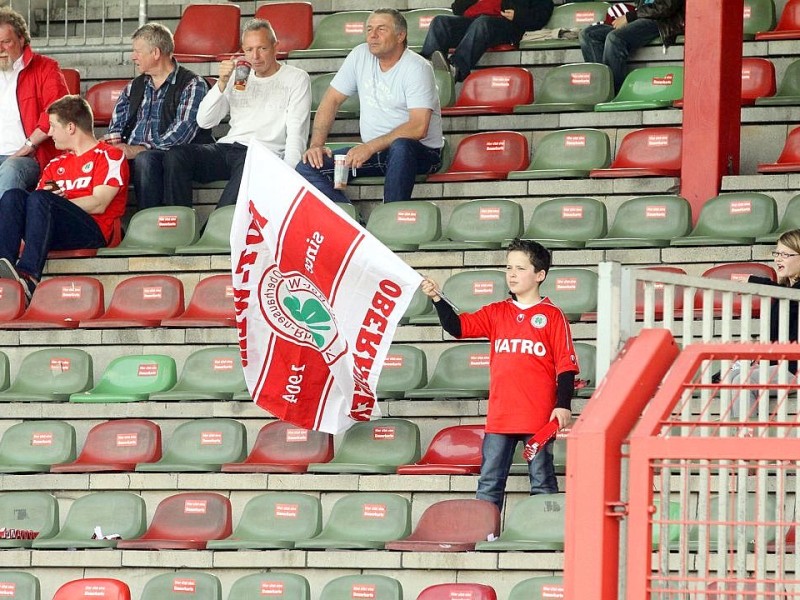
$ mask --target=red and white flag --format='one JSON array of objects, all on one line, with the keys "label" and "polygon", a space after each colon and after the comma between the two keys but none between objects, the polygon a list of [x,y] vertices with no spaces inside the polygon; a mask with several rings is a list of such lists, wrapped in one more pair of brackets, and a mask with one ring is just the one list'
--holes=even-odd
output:
[{"label": "red and white flag", "polygon": [[248,151],[231,233],[233,287],[240,352],[248,389],[257,404],[279,418],[304,428],[339,433],[357,422],[381,415],[374,396],[378,378],[397,325],[421,280],[419,275],[262,144],[253,141]]}]

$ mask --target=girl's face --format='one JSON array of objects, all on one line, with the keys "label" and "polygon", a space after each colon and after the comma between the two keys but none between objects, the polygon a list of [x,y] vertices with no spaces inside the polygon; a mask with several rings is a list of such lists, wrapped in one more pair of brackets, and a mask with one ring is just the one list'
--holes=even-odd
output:
[{"label": "girl's face", "polygon": [[777,274],[779,278],[787,278],[792,285],[800,278],[800,254],[778,241],[776,249],[773,253]]}]

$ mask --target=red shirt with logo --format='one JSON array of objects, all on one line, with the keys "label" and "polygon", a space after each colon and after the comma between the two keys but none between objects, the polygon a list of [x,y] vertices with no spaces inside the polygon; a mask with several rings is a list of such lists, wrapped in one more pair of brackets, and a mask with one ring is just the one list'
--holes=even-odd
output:
[{"label": "red shirt with logo", "polygon": [[490,433],[521,434],[533,434],[548,422],[556,401],[556,382],[558,374],[565,372],[578,372],[579,368],[568,321],[560,309],[546,297],[532,307],[521,309],[511,298],[482,307],[476,312],[459,315],[463,339],[487,337],[490,341],[490,387],[486,431]]},{"label": "red shirt with logo", "polygon": [[54,180],[64,192],[64,198],[71,200],[92,195],[96,186],[106,185],[120,188],[103,213],[89,215],[96,221],[106,240],[110,240],[114,219],[122,217],[125,211],[129,178],[128,165],[122,150],[100,141],[94,148],[80,155],[69,152],[52,159],[44,168],[37,189],[42,189],[47,181]]}]

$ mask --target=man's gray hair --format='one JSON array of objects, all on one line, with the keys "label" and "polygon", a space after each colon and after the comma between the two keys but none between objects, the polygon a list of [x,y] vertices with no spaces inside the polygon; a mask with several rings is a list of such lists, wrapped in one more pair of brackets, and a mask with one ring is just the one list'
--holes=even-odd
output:
[{"label": "man's gray hair", "polygon": [[406,38],[403,44],[407,45],[407,21],[401,12],[393,8],[380,8],[372,11],[372,14],[385,14],[391,16],[394,22],[395,33],[402,33],[406,34]]},{"label": "man's gray hair", "polygon": [[265,30],[271,42],[273,43],[277,42],[277,37],[273,28],[269,21],[264,19],[256,19],[254,18],[247,22],[244,27],[242,33],[242,39],[245,33],[254,31]]},{"label": "man's gray hair", "polygon": [[23,38],[25,46],[29,45],[31,41],[29,31],[25,20],[22,15],[7,5],[2,7],[0,7],[0,25],[7,25],[11,27],[17,36]]},{"label": "man's gray hair", "polygon": [[133,33],[132,38],[134,40],[140,39],[146,42],[153,49],[158,48],[163,55],[171,56],[174,52],[174,41],[172,33],[167,27],[159,23],[154,22],[143,25]]}]

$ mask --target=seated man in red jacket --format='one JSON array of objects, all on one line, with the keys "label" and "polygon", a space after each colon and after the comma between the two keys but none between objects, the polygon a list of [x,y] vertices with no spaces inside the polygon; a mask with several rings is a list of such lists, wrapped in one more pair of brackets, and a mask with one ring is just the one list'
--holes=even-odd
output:
[{"label": "seated man in red jacket", "polygon": [[[111,236],[114,220],[124,215],[127,197],[128,167],[123,151],[95,138],[93,132],[93,115],[88,103],[77,95],[60,98],[48,108],[49,132],[57,148],[65,153],[51,160],[44,169],[36,191],[30,192],[20,189],[7,190],[0,199],[0,277],[20,281],[29,299],[41,277],[49,250],[97,248],[106,246]],[[24,248],[20,254],[20,246],[24,239]]]}]

